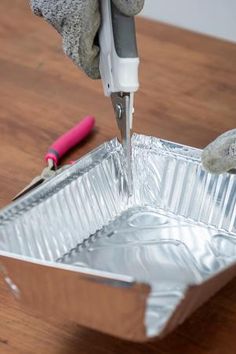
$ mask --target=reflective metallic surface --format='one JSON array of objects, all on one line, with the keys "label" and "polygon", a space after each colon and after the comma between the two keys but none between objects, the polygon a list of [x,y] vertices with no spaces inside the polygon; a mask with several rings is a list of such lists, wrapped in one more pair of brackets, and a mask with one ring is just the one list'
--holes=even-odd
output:
[{"label": "reflective metallic surface", "polygon": [[189,284],[198,284],[236,260],[236,237],[230,236],[225,232],[217,233],[214,229],[184,221],[149,207],[136,207],[124,212],[121,216],[98,232],[87,241],[81,244],[73,251],[63,257],[60,261],[82,267],[106,271],[116,274],[122,274],[131,276],[137,281],[150,284],[152,289],[149,299],[146,316],[146,323],[150,335],[160,332],[183,295],[183,292]]},{"label": "reflective metallic surface", "polygon": [[[0,264],[3,270],[2,276],[8,279],[8,283],[21,294],[18,300],[35,308],[41,313],[50,314],[50,309],[54,308],[53,316],[63,315],[84,325],[125,338],[139,340],[168,333],[180,323],[236,274],[236,176],[226,174],[218,176],[211,175],[202,170],[200,163],[200,150],[149,137],[135,135],[132,141],[133,163],[132,167],[134,193],[130,199],[127,195],[127,181],[123,166],[123,150],[116,140],[106,143],[31,193],[0,212]],[[73,315],[73,309],[78,301],[79,305]],[[114,325],[109,318],[117,319]],[[51,304],[56,297],[58,304]],[[48,298],[51,305],[44,305]]]},{"label": "reflective metallic surface", "polygon": [[132,131],[133,109],[134,93],[126,93],[118,92],[111,94],[111,98],[116,117],[117,124],[120,131],[121,137],[121,142],[123,147],[124,159],[124,170],[127,176],[127,180],[128,194],[131,195],[133,194],[133,189],[132,166],[132,154],[131,139]]}]

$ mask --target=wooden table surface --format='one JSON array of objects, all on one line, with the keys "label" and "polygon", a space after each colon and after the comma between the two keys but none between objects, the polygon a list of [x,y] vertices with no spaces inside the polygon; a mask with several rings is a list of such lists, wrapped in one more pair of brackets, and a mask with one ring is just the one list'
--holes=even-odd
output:
[{"label": "wooden table surface", "polygon": [[[44,164],[43,157],[47,148],[54,138],[68,129],[86,114],[96,115],[96,131],[85,143],[71,152],[67,159],[78,158],[104,141],[113,137],[117,132],[110,101],[104,97],[100,82],[92,82],[64,56],[60,47],[60,39],[56,32],[38,18],[32,15],[25,0],[0,0],[0,183],[0,207],[10,202],[12,196],[40,171]],[[236,127],[236,45],[196,34],[165,25],[138,19],[137,24],[138,38],[141,61],[140,89],[136,97],[136,110],[134,130],[145,134],[157,136],[195,146],[203,147],[220,133]],[[76,354],[145,353],[174,354],[236,354],[236,279],[213,298],[173,333],[165,339],[144,344],[130,343],[82,328],[72,323],[60,323],[56,320],[43,320],[23,311],[7,292],[4,285],[0,282],[0,354]]]}]

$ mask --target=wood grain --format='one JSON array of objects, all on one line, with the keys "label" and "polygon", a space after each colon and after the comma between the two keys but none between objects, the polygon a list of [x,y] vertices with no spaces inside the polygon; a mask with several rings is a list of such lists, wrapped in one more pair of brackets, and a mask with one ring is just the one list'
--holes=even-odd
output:
[{"label": "wood grain", "polygon": [[[69,154],[67,159],[76,159],[104,141],[113,137],[117,132],[110,102],[104,98],[100,82],[92,82],[65,57],[60,48],[60,36],[40,19],[31,15],[27,0],[0,0],[0,140],[0,205],[3,206],[10,202],[12,196],[40,171],[44,164],[43,157],[47,148],[54,138],[75,124],[80,118],[89,113],[97,117],[97,128],[93,136]],[[228,129],[235,128],[236,92],[236,45],[139,18],[137,24],[139,47],[141,59],[140,90],[136,97],[135,131],[168,139],[199,147],[203,147],[220,133]],[[75,354],[146,353],[169,354],[236,354],[236,281],[233,281],[173,333],[165,339],[144,344],[129,343],[82,328],[70,322],[62,323],[55,319],[45,321],[21,310],[5,289],[4,285],[0,282],[0,354]]]}]

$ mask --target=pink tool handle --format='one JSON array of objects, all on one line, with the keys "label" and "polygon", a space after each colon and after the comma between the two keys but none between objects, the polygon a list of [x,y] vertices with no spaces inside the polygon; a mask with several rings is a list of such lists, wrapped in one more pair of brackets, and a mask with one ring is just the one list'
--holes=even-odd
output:
[{"label": "pink tool handle", "polygon": [[48,159],[52,159],[57,167],[59,161],[59,159],[63,157],[70,149],[79,143],[86,137],[87,137],[92,130],[94,126],[95,122],[95,118],[91,116],[86,116],[86,117],[82,119],[79,123],[67,132],[61,136],[49,147],[48,151],[45,156],[45,160],[48,161]]}]

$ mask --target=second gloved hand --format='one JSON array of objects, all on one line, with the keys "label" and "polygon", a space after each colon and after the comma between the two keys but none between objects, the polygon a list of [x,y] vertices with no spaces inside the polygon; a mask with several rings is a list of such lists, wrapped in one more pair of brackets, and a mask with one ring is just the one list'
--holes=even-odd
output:
[{"label": "second gloved hand", "polygon": [[236,167],[236,129],[228,131],[221,135],[204,149],[202,155],[202,163],[204,168],[211,173],[219,174],[227,172],[235,173]]},{"label": "second gloved hand", "polygon": [[[82,68],[89,77],[96,79],[100,77],[99,66],[99,47],[97,38],[97,34],[99,29],[100,23],[99,0],[30,0],[32,9],[35,14],[42,17],[56,29],[62,36],[64,52],[72,59],[74,63]],[[113,0],[113,2],[118,9],[125,15],[134,16],[142,10],[144,4],[144,0]]]}]

